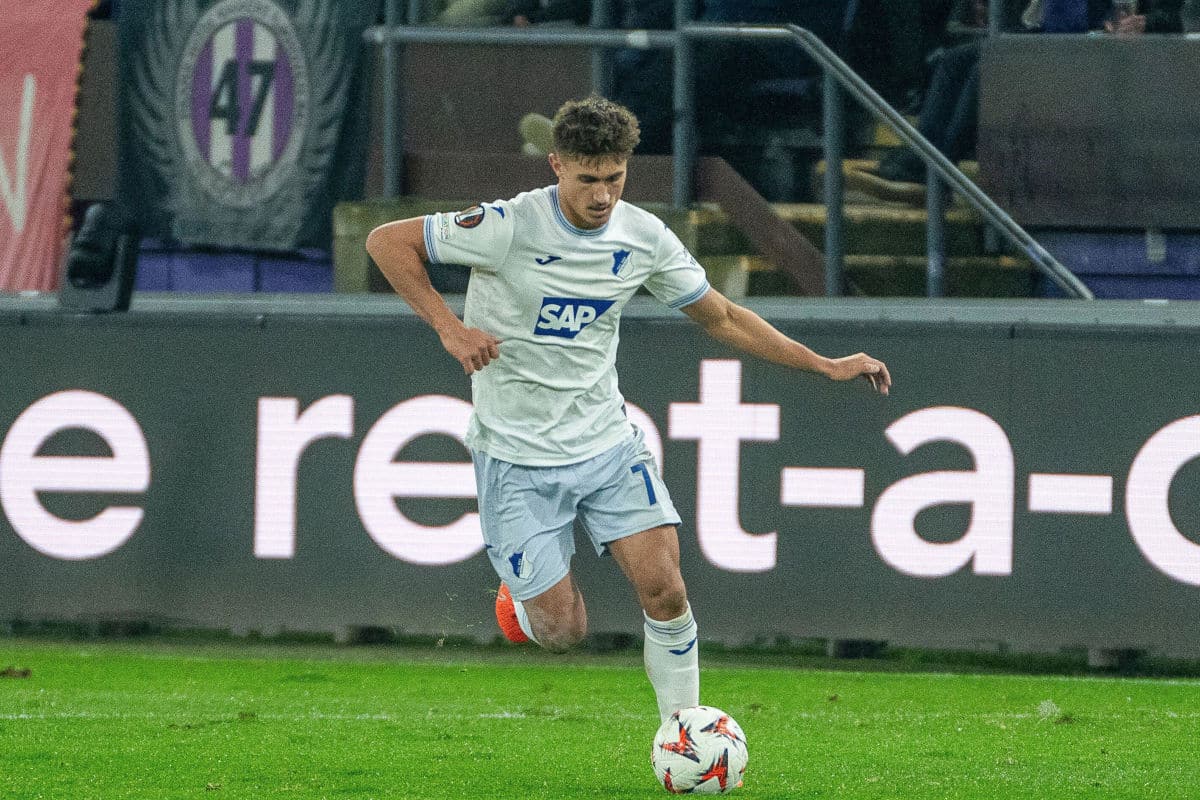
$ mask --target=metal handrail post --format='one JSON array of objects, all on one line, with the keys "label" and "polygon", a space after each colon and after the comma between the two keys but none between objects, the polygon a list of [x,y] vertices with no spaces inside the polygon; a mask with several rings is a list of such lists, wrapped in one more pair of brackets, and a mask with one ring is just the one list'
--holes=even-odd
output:
[{"label": "metal handrail post", "polygon": [[695,17],[696,0],[675,0],[675,37],[673,67],[673,103],[674,115],[672,135],[673,147],[673,206],[677,209],[684,209],[692,203],[694,190],[693,174],[696,149],[695,132],[694,43],[682,33]]},{"label": "metal handrail post", "polygon": [[[383,84],[383,128],[382,132],[383,164],[383,197],[391,199],[401,194],[401,145],[402,125],[399,118],[400,114],[399,90],[396,74],[399,63],[399,42],[389,39],[383,43],[383,68],[385,74]],[[385,0],[385,23],[390,29],[399,23],[399,0]],[[420,0],[409,0],[409,17]]]},{"label": "metal handrail post", "polygon": [[[605,48],[593,48],[591,52],[591,75],[592,91],[601,96],[610,97],[612,93],[612,51]],[[618,28],[614,17],[615,5],[614,0],[593,0],[590,26],[594,29]]]},{"label": "metal handrail post", "polygon": [[995,35],[999,34],[1003,31],[1005,12],[1005,0],[989,0],[988,9],[988,35]]},{"label": "metal handrail post", "polygon": [[844,136],[844,114],[841,91],[836,79],[828,70],[823,70],[823,101],[824,154],[826,166],[824,184],[826,200],[825,253],[825,284],[827,297],[837,297],[843,295],[844,231],[844,177],[842,168]]},{"label": "metal handrail post", "polygon": [[927,213],[926,236],[926,256],[927,260],[926,279],[926,295],[931,298],[944,297],[945,290],[945,185],[937,171],[932,164],[927,164],[926,175],[926,207]]}]

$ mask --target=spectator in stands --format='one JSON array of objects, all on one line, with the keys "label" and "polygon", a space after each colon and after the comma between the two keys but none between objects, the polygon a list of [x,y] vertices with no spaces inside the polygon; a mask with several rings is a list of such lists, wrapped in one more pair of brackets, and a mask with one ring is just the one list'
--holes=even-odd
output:
[{"label": "spectator in stands", "polygon": [[1133,9],[1126,9],[1125,5],[1114,1],[1112,11],[1105,17],[1104,30],[1110,33],[1133,35],[1144,33],[1178,33],[1182,31],[1181,18],[1181,10],[1182,0],[1144,0],[1140,3],[1134,2],[1126,4]]},{"label": "spectator in stands", "polygon": [[[977,40],[944,49],[935,54],[933,71],[919,116],[918,131],[953,162],[967,155],[974,147],[977,118],[981,41]],[[853,171],[847,175],[848,185],[898,199],[910,199],[913,193],[900,189],[894,197],[880,183],[924,184],[926,171],[925,163],[916,152],[907,148],[897,148],[883,158],[876,171]],[[950,18],[958,27],[986,31],[988,10],[985,0],[958,0]],[[1009,0],[1005,9],[1004,30],[1016,30],[1021,0]]]},{"label": "spectator in stands", "polygon": [[930,72],[929,58],[933,52],[949,43],[953,35],[949,21],[954,0],[857,0],[859,8],[847,34],[845,59],[888,102],[906,113],[916,113]]},{"label": "spectator in stands", "polygon": [[[951,161],[956,162],[969,156],[975,148],[978,117],[980,41],[948,48],[939,56],[918,121],[918,130]],[[1124,35],[1135,35],[1145,32],[1174,32],[1179,30],[1179,0],[1144,0],[1141,11],[1130,14],[1114,13],[1114,3],[1110,0],[1035,0],[1022,8],[1009,2],[1003,27],[1007,30],[1041,31],[1045,29],[1064,31],[1064,21],[1074,15],[1064,4],[1074,2],[1081,11],[1086,3],[1086,27],[1091,30],[1103,30]],[[914,193],[899,184],[925,184],[927,169],[922,158],[912,149],[898,148],[883,158],[875,172],[855,171],[847,174],[848,185],[892,199],[914,199]],[[979,0],[962,0],[955,16],[961,20],[968,14],[974,15],[976,25],[986,26],[986,4]]]},{"label": "spectator in stands", "polygon": [[[818,68],[797,48],[787,43],[738,42],[702,42],[696,58],[697,122],[703,149],[707,132],[735,127],[746,121],[755,110],[746,98],[748,87],[765,80],[818,76]],[[621,50],[614,58],[614,99],[632,110],[641,122],[642,142],[638,153],[667,153],[671,151],[672,105],[672,57],[668,51]],[[834,48],[840,48],[848,0],[706,0],[700,9],[699,20],[717,23],[796,24],[811,30]],[[674,27],[674,8],[671,0],[651,0],[625,3],[621,27],[631,28],[668,29]]]},{"label": "spectator in stands", "polygon": [[[1180,16],[1181,0],[1084,0],[1031,0],[1022,14],[1021,20],[1026,31],[1061,32],[1105,31],[1110,33],[1136,35],[1143,33],[1173,33],[1181,31]],[[1064,26],[1064,20],[1073,17],[1083,18],[1076,27]]]}]

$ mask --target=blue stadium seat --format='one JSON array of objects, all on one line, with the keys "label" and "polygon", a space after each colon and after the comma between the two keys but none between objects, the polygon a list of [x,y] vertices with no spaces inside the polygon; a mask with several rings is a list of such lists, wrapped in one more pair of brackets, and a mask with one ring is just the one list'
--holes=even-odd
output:
[{"label": "blue stadium seat", "polygon": [[319,250],[309,250],[288,254],[270,254],[224,251],[194,251],[154,240],[144,241],[139,257],[135,288],[139,291],[162,291],[214,293],[273,292],[306,293],[332,292],[333,288],[333,269],[329,254]]},{"label": "blue stadium seat", "polygon": [[[1151,234],[1140,232],[1038,231],[1034,235],[1044,247],[1086,284],[1099,299],[1200,299],[1200,233],[1178,232]],[[1062,297],[1062,292],[1050,280],[1042,278],[1039,294],[1046,297]]]}]

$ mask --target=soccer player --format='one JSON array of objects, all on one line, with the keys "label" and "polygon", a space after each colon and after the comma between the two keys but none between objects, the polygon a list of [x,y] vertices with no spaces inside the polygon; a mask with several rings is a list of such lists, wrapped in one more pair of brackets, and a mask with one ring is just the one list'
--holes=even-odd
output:
[{"label": "soccer player", "polygon": [[[631,583],[645,614],[644,662],[662,717],[699,703],[697,632],[681,572],[677,527],[681,522],[640,431],[626,417],[615,370],[620,312],[641,285],[667,306],[681,310],[720,342],[769,361],[843,381],[861,377],[886,395],[892,382],[885,363],[862,353],[830,360],[789,338],[749,310],[733,303],[709,285],[704,270],[659,218],[621,200],[628,160],[639,140],[638,121],[627,109],[603,97],[565,103],[554,116],[551,164],[557,184],[454,213],[440,213],[388,223],[370,232],[366,248],[396,291],[437,332],[443,346],[471,377],[474,406],[466,440],[474,461],[485,550],[501,580],[495,608],[501,631],[512,641],[532,640],[550,651],[563,652],[586,635],[586,605],[570,574],[574,521],[580,520],[598,554],[610,553]],[[462,322],[430,283],[426,262],[469,265],[472,269]]]}]

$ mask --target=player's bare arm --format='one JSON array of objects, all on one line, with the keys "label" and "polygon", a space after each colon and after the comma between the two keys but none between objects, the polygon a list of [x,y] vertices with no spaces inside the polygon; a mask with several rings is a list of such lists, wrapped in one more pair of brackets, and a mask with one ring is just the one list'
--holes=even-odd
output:
[{"label": "player's bare arm", "polygon": [[367,238],[366,248],[392,287],[438,335],[445,350],[458,361],[468,375],[481,369],[499,356],[500,340],[482,330],[465,326],[447,305],[430,281],[425,265],[428,258],[423,235],[424,217],[418,217],[385,224],[374,229]]},{"label": "player's bare arm", "polygon": [[887,367],[883,362],[864,353],[838,358],[828,358],[816,353],[804,345],[786,336],[752,311],[734,303],[714,289],[710,289],[700,300],[684,307],[683,311],[703,328],[707,333],[725,344],[774,363],[818,373],[837,381],[847,381],[862,376],[878,391],[885,395],[889,393],[891,380]]}]

